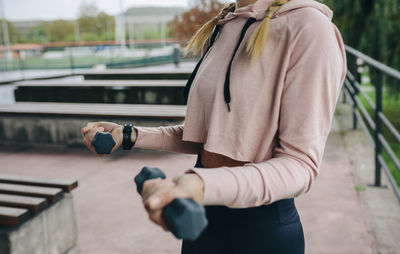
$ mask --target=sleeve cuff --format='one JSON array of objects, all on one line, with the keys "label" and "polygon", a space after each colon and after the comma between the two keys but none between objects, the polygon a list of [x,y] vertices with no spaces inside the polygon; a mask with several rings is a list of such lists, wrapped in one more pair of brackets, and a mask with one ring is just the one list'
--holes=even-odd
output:
[{"label": "sleeve cuff", "polygon": [[238,186],[236,178],[228,169],[224,168],[214,168],[210,169],[198,168],[193,168],[187,171],[189,173],[196,173],[203,180],[204,184],[204,197],[203,201],[204,205],[222,205],[229,206],[234,203],[238,193]]},{"label": "sleeve cuff", "polygon": [[137,131],[137,139],[136,139],[134,147],[136,148],[149,149],[161,150],[163,146],[164,140],[164,136],[163,132],[161,128],[155,127],[140,127],[134,126],[134,127]]}]

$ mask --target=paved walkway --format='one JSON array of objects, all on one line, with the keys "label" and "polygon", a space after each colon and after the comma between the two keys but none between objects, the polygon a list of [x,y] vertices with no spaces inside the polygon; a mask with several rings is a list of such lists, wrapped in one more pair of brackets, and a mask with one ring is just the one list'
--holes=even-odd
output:
[{"label": "paved walkway", "polygon": [[[172,235],[155,226],[148,220],[136,190],[132,179],[144,165],[159,167],[172,176],[180,173],[192,166],[195,161],[195,156],[148,151],[120,152],[108,158],[97,158],[86,150],[76,149],[61,150],[49,149],[39,149],[17,150],[8,148],[0,150],[0,172],[48,177],[67,178],[75,178],[79,180],[79,187],[73,191],[78,222],[79,236],[78,246],[69,253],[122,253],[179,253],[180,242],[174,239]],[[334,123],[334,130],[329,137],[319,178],[309,193],[298,198],[296,202],[304,227],[306,238],[306,253],[341,253],[345,254],[360,253],[374,253],[374,238],[371,233],[369,220],[355,187],[349,155],[345,150],[342,139]]]}]

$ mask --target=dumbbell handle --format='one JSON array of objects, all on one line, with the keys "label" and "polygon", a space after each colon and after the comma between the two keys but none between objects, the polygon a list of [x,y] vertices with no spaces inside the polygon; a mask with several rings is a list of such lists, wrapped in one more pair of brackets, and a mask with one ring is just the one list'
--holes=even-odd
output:
[{"label": "dumbbell handle", "polygon": [[112,150],[116,143],[115,142],[110,132],[97,132],[95,136],[92,140],[92,144],[98,154],[110,154]]},{"label": "dumbbell handle", "polygon": [[[208,224],[204,207],[200,205],[192,199],[177,198],[164,208],[162,215],[168,229],[179,239],[196,240]],[[144,167],[140,173],[135,178],[135,180],[139,194],[141,194],[144,182],[148,180],[158,178],[165,179],[166,177],[164,173],[160,169],[156,168]]]}]

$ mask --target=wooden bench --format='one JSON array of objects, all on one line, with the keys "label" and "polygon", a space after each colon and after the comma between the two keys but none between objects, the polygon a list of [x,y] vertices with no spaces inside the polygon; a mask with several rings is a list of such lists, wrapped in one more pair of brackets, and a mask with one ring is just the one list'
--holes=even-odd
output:
[{"label": "wooden bench", "polygon": [[97,103],[142,104],[152,104],[183,105],[185,104],[183,95],[186,84],[186,80],[98,80],[50,79],[48,80],[34,80],[17,82],[13,83],[15,98],[17,102],[53,102],[76,103]]},{"label": "wooden bench", "polygon": [[192,70],[185,70],[181,69],[171,70],[164,70],[166,71],[161,70],[155,71],[150,69],[148,70],[142,70],[138,71],[127,69],[126,70],[122,69],[116,69],[114,70],[106,70],[99,72],[100,71],[83,73],[82,74],[85,80],[143,80],[147,79],[154,80],[185,80],[189,79]]},{"label": "wooden bench", "polygon": [[77,103],[49,103],[27,102],[19,102],[14,104],[0,104],[0,115],[20,115],[43,116],[83,117],[96,118],[104,118],[109,117],[122,119],[127,118],[131,119],[136,118],[150,118],[162,120],[183,120],[186,112],[186,106],[180,105],[159,105],[137,104],[133,105],[119,104],[99,104]]},{"label": "wooden bench", "polygon": [[186,87],[186,80],[91,80],[77,81],[66,79],[49,79],[47,80],[33,80],[17,82],[13,82],[13,86],[20,87],[76,87],[106,87],[113,88],[136,87]]},{"label": "wooden bench", "polygon": [[64,192],[69,192],[78,186],[78,182],[74,180],[61,180],[47,179],[25,176],[2,174],[0,174],[0,225],[17,226],[37,213],[63,198]]},{"label": "wooden bench", "polygon": [[77,244],[77,228],[72,196],[69,192],[78,186],[78,182],[74,180],[58,180],[16,175],[0,174],[0,253],[14,254],[27,253],[65,253]]}]

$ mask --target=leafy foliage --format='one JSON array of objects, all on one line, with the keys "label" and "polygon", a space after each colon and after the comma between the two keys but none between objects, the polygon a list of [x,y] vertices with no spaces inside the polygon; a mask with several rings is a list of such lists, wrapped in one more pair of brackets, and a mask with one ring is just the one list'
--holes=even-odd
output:
[{"label": "leafy foliage", "polygon": [[105,12],[99,11],[94,3],[89,3],[85,2],[80,6],[79,13],[79,18],[75,21],[61,19],[52,21],[44,21],[28,30],[23,32],[14,27],[11,22],[7,22],[10,38],[10,42],[14,44],[19,43],[38,43],[55,42],[80,41],[114,40],[115,34],[115,22],[114,17],[107,14]]},{"label": "leafy foliage", "polygon": [[[326,4],[333,10],[334,14],[333,20],[340,30],[346,44],[393,68],[400,70],[400,0],[342,0],[338,1],[332,0],[321,0],[319,1]],[[394,96],[398,96],[400,92],[400,82],[388,79],[385,81]]]},{"label": "leafy foliage", "polygon": [[82,39],[85,41],[92,41],[101,40],[102,38],[106,38],[110,40],[114,39],[114,36],[109,36],[114,33],[115,22],[114,17],[109,15],[104,12],[100,12],[94,3],[94,2],[90,3],[84,2],[80,7],[79,12],[79,17],[77,21],[79,28],[79,33],[82,35],[80,39]]},{"label": "leafy foliage", "polygon": [[223,4],[216,0],[192,0],[191,2],[192,8],[179,16],[175,16],[174,20],[169,23],[169,25],[171,28],[171,34],[176,38],[185,41],[189,40],[194,33],[204,24],[216,16],[224,6]]},{"label": "leafy foliage", "polygon": [[[7,29],[8,29],[10,43],[16,43],[18,40],[18,33],[16,29],[12,23],[6,20]],[[4,39],[2,38],[4,37],[3,32],[4,34],[2,25],[3,19],[0,19],[0,40],[1,38],[0,44],[2,44]]]}]

